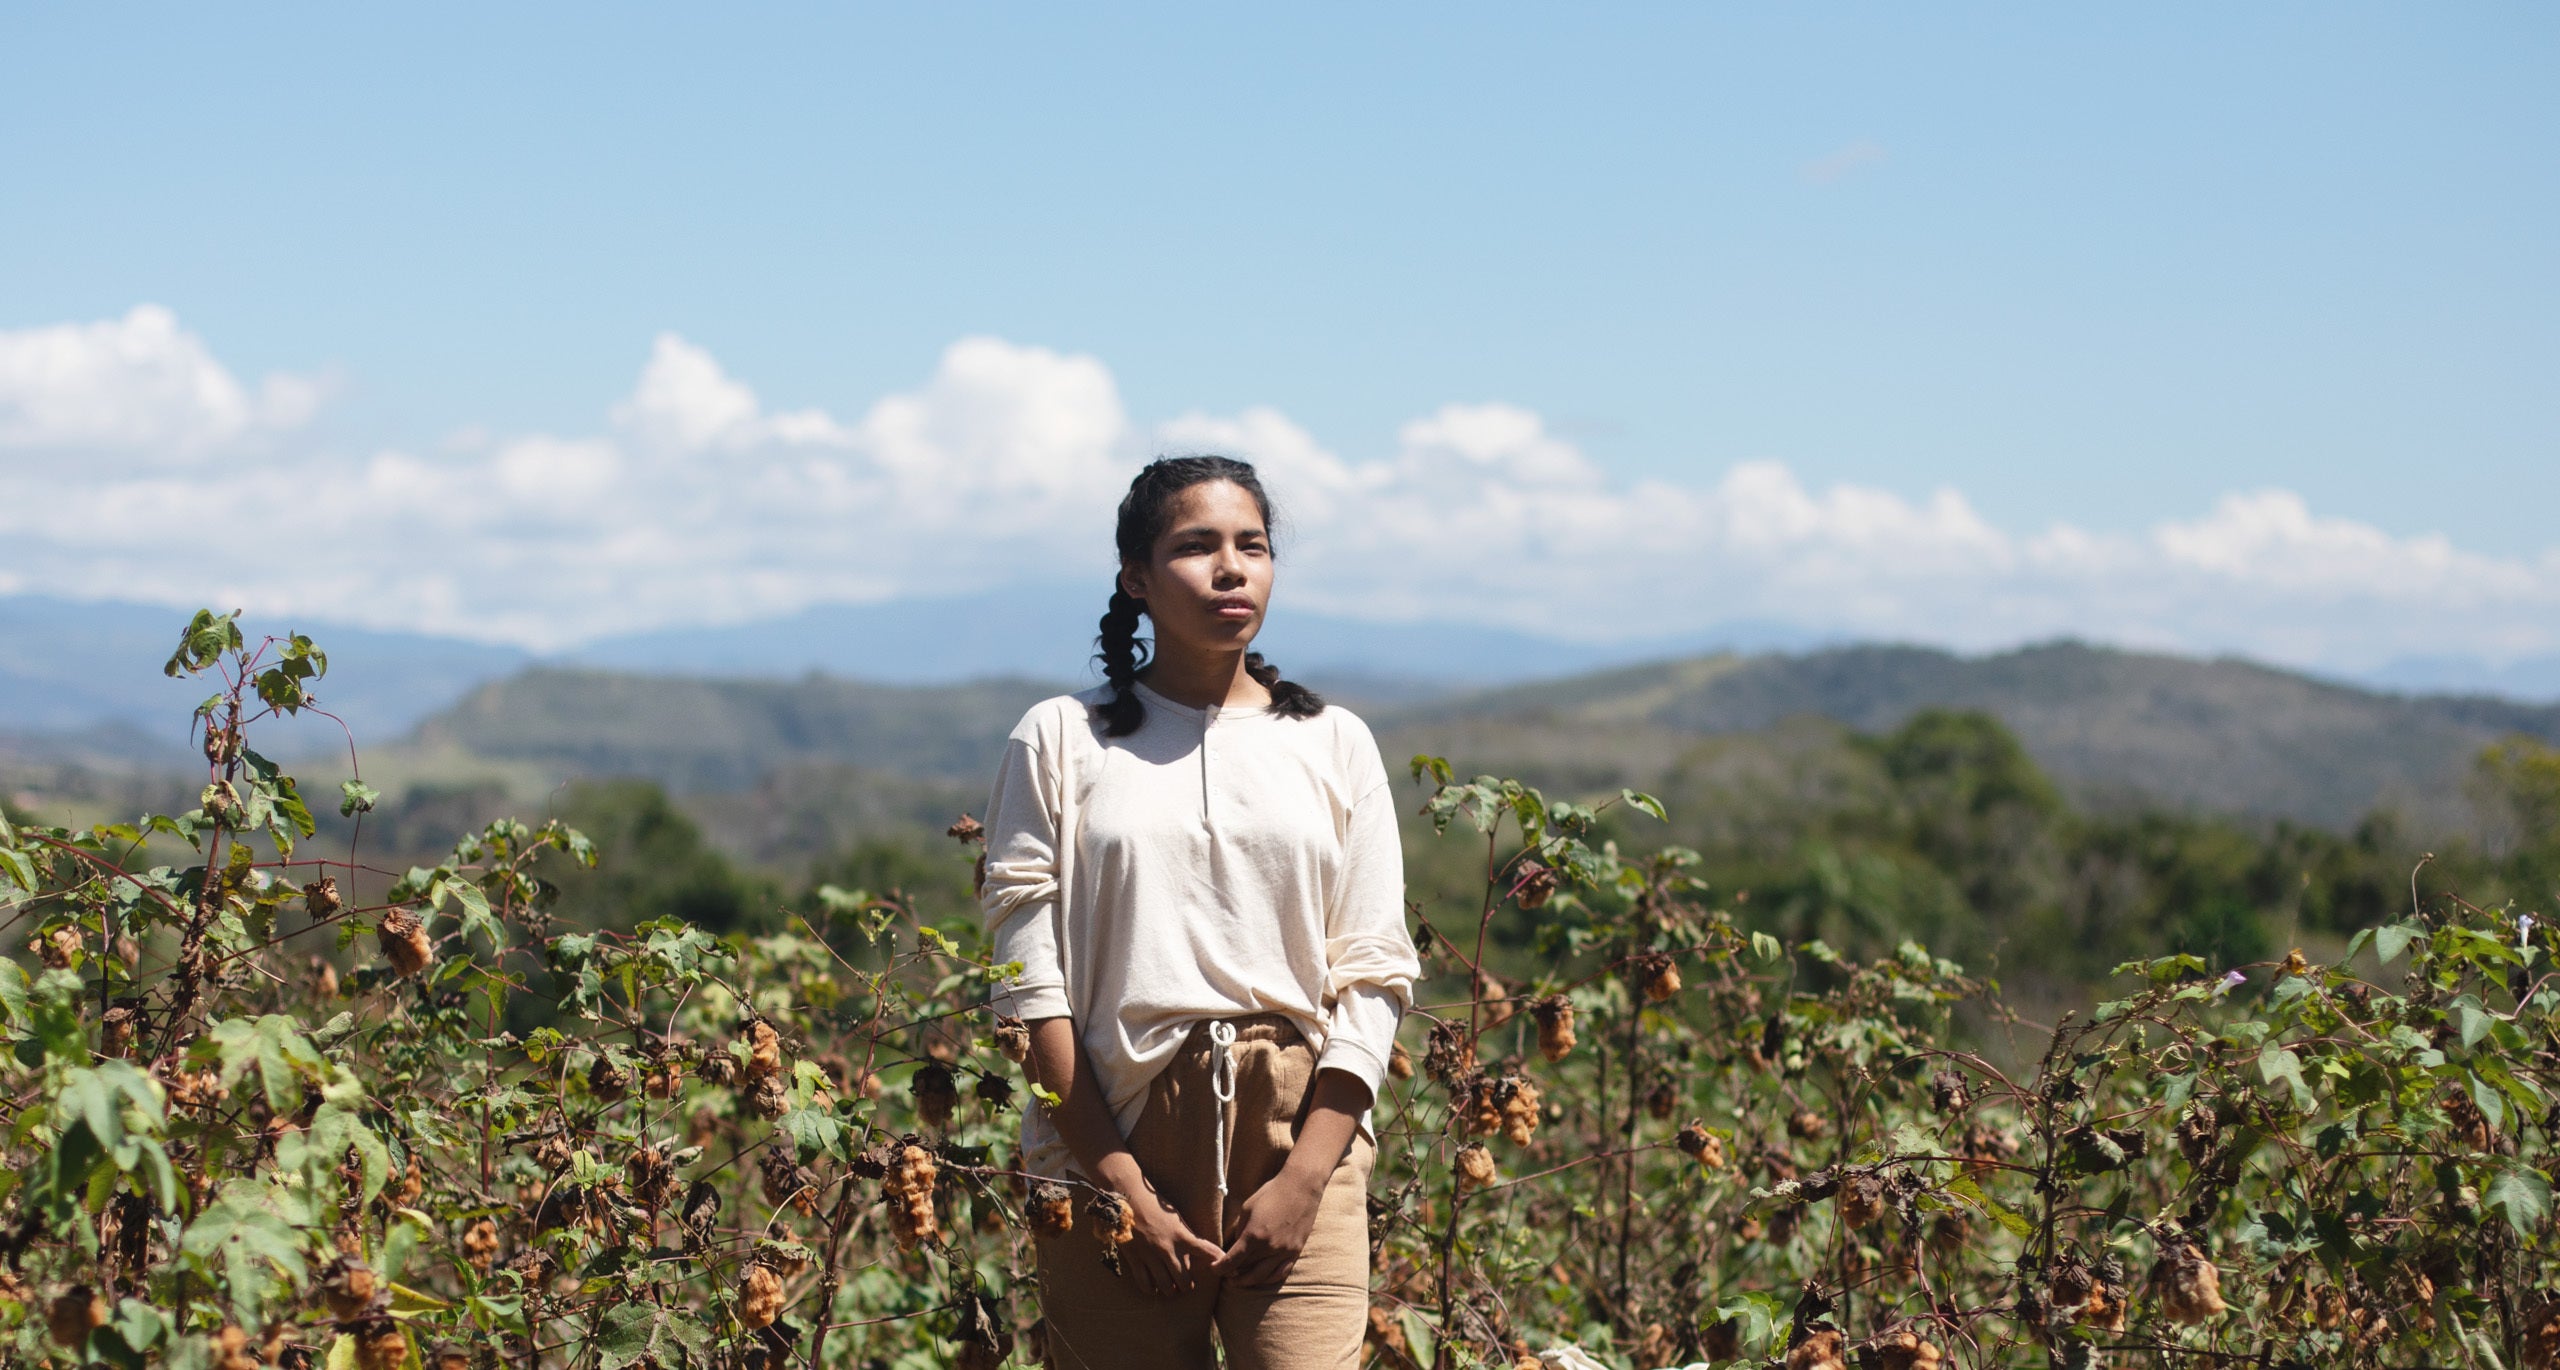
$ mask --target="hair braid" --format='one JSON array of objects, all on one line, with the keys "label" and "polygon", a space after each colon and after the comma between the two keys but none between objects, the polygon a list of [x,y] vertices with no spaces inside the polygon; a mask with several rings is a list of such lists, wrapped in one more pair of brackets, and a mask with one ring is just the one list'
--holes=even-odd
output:
[{"label": "hair braid", "polygon": [[1316,716],[1326,707],[1325,702],[1318,694],[1303,685],[1284,679],[1276,666],[1269,664],[1260,652],[1248,652],[1245,661],[1246,672],[1272,694],[1272,711],[1284,717],[1303,718]]},{"label": "hair braid", "polygon": [[[1115,542],[1123,566],[1146,563],[1167,525],[1171,497],[1192,486],[1215,481],[1232,482],[1254,499],[1268,531],[1275,522],[1270,501],[1251,464],[1221,456],[1160,457],[1138,473],[1119,506]],[[1144,704],[1135,691],[1136,677],[1152,654],[1150,645],[1136,636],[1144,605],[1115,581],[1112,597],[1099,625],[1096,657],[1113,692],[1110,699],[1093,707],[1093,716],[1104,724],[1105,736],[1126,736],[1144,724]],[[1287,718],[1307,718],[1322,713],[1326,703],[1307,687],[1288,681],[1256,651],[1245,657],[1246,672],[1272,694],[1272,712]]]},{"label": "hair braid", "polygon": [[1143,723],[1144,705],[1134,691],[1137,673],[1150,655],[1147,644],[1136,637],[1141,615],[1140,602],[1115,583],[1108,607],[1099,622],[1098,657],[1103,666],[1106,681],[1113,689],[1113,697],[1098,708],[1109,736],[1122,736],[1135,731]]}]

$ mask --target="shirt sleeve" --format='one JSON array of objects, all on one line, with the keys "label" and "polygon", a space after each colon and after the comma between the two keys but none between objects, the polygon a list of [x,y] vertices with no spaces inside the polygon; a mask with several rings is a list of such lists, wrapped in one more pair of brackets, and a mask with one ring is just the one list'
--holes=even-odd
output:
[{"label": "shirt sleeve", "polygon": [[1055,780],[1037,743],[1037,731],[1027,724],[1010,738],[989,799],[984,874],[979,898],[996,963],[1019,962],[1023,970],[1017,979],[991,989],[989,1003],[997,1013],[1030,1020],[1071,1014],[1058,946],[1058,825]]},{"label": "shirt sleeve", "polygon": [[1364,728],[1364,795],[1355,805],[1348,824],[1344,876],[1328,914],[1327,990],[1333,1001],[1326,1045],[1317,1067],[1343,1069],[1362,1079],[1376,1096],[1386,1073],[1395,1034],[1421,966],[1405,922],[1405,889],[1394,793]]}]

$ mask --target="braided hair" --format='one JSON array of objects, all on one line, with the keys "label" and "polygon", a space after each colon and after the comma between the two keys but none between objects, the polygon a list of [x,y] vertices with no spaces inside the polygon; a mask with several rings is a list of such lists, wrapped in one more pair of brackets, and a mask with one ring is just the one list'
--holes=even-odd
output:
[{"label": "braided hair", "polygon": [[[1253,499],[1268,530],[1272,522],[1272,505],[1251,464],[1219,455],[1157,458],[1135,477],[1117,512],[1116,545],[1122,563],[1147,563],[1169,522],[1172,497],[1193,486],[1218,481],[1234,483]],[[1116,576],[1108,608],[1100,620],[1096,655],[1113,695],[1091,711],[1109,736],[1126,736],[1144,723],[1144,704],[1135,691],[1136,677],[1152,655],[1152,644],[1136,637],[1144,604],[1126,592]],[[1326,707],[1322,698],[1304,686],[1287,680],[1258,652],[1248,652],[1244,662],[1247,673],[1270,693],[1272,712],[1287,718],[1312,718]]]}]

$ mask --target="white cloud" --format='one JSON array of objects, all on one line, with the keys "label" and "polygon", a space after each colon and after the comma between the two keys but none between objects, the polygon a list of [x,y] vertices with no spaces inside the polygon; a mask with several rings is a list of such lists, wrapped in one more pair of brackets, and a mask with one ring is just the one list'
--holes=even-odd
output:
[{"label": "white cloud", "polygon": [[1677,634],[1736,619],[1779,620],[1839,633],[1985,647],[2064,632],[2153,647],[2230,651],[2349,670],[2408,653],[2470,654],[2496,659],[2560,650],[2560,547],[2535,558],[2493,557],[2322,513],[2281,489],[2233,493],[2199,515],[2131,533],[1995,527],[1953,489],[1915,497],[1850,483],[1811,488],[1781,462],[1743,462],[1702,483],[1617,481],[1530,410],[1500,403],[1446,405],[1403,426],[1389,450],[1348,458],[1270,407],[1134,426],[1102,361],[980,336],[954,342],[922,382],[844,419],[819,409],[775,413],[705,350],[671,333],[656,339],[627,397],[586,434],[490,433],[466,426],[430,451],[338,451],[292,436],[313,395],[274,379],[254,395],[164,311],[145,307],[104,323],[0,333],[0,589],[247,607],[557,646],[616,631],[781,615],[812,603],[962,592],[1029,579],[1095,580],[1108,573],[1110,511],[1135,465],[1152,451],[1227,451],[1256,460],[1283,506],[1286,601],[1369,618],[1467,618],[1592,639]]},{"label": "white cloud", "polygon": [[310,418],[322,400],[323,388],[315,379],[280,374],[267,377],[253,391],[243,384],[164,308],[141,304],[119,319],[0,332],[0,449],[70,449],[148,458],[186,458],[261,430],[278,431],[299,426]]}]

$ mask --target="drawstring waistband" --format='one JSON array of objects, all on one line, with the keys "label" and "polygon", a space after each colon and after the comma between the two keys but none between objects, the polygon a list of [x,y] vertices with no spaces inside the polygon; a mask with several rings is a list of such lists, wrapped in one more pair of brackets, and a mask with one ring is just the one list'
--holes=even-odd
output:
[{"label": "drawstring waistband", "polygon": [[1209,1023],[1209,1034],[1213,1048],[1211,1087],[1219,1106],[1213,1130],[1215,1139],[1215,1172],[1218,1201],[1218,1222],[1223,1226],[1225,1205],[1228,1193],[1228,1114],[1236,1094],[1236,1070],[1233,1051],[1238,1032],[1233,1022],[1216,1020]]}]

